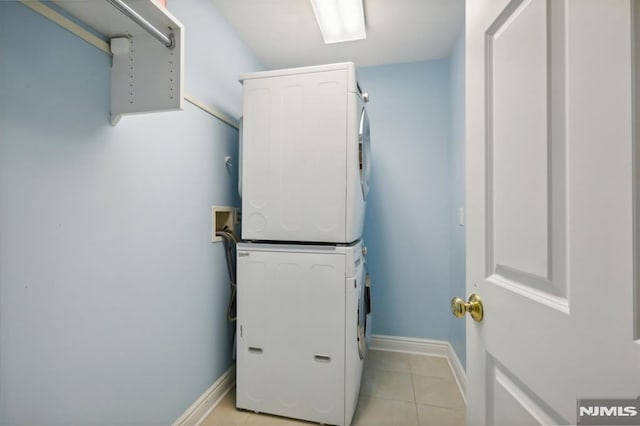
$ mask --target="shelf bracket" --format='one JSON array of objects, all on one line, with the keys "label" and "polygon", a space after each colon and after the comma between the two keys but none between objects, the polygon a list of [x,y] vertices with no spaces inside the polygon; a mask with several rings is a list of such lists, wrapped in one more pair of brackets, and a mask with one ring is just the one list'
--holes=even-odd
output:
[{"label": "shelf bracket", "polygon": [[175,47],[175,37],[173,33],[170,33],[168,37],[151,24],[143,17],[140,15],[133,9],[121,0],[107,0],[110,4],[132,20],[151,35],[171,50]]}]

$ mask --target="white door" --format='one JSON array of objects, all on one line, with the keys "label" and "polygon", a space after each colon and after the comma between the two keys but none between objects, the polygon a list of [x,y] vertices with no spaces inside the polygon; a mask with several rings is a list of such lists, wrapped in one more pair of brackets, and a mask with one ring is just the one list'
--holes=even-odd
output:
[{"label": "white door", "polygon": [[580,398],[637,398],[640,394],[640,354],[638,318],[638,286],[634,289],[632,140],[632,0],[466,0],[467,225],[467,297],[474,292],[484,300],[484,319],[479,323],[467,316],[468,424],[569,424],[588,420],[588,414],[606,414],[612,421],[627,420],[637,410],[624,401],[622,409],[588,409],[579,420],[576,400]]}]

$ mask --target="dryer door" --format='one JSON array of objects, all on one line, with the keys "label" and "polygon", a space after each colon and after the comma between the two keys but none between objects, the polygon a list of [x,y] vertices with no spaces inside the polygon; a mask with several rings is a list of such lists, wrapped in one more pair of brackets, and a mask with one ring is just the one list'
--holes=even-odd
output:
[{"label": "dryer door", "polygon": [[370,280],[369,275],[366,271],[364,267],[358,285],[359,290],[358,307],[358,314],[357,335],[359,356],[362,361],[366,356],[368,346],[367,341],[368,336],[367,323],[369,318],[368,314],[370,311],[370,301],[369,292],[367,284]]},{"label": "dryer door", "polygon": [[[371,286],[371,279],[369,273],[365,272],[365,286],[364,291],[365,321],[364,328],[364,332],[367,348],[370,344],[371,337],[372,331],[372,315]],[[366,264],[365,266],[365,271],[366,271]]]},{"label": "dryer door", "polygon": [[368,115],[366,110],[363,106],[361,113],[359,129],[359,156],[360,178],[363,196],[364,199],[366,200],[369,189],[370,167],[370,132]]}]

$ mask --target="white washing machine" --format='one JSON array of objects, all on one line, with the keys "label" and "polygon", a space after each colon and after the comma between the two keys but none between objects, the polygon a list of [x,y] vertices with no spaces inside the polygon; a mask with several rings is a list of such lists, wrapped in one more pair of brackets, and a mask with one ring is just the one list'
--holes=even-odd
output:
[{"label": "white washing machine", "polygon": [[359,240],[362,235],[370,170],[369,165],[370,135],[365,103],[369,96],[359,88],[354,63],[335,64],[246,74],[239,77],[244,86],[244,109],[242,121],[240,187],[243,217],[242,239],[247,240],[349,243]]},{"label": "white washing machine", "polygon": [[238,270],[237,283],[238,294],[237,317],[237,377],[236,404],[238,408],[335,425],[350,425],[357,404],[364,360],[366,353],[367,321],[370,304],[362,242],[353,245],[335,246],[241,243],[237,247]]}]

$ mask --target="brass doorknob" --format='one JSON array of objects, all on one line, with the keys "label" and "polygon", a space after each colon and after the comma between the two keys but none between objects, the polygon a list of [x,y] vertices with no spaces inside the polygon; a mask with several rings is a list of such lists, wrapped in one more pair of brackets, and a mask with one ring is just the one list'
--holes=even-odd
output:
[{"label": "brass doorknob", "polygon": [[483,318],[483,305],[482,300],[479,296],[475,294],[471,294],[467,303],[462,299],[457,297],[452,299],[451,304],[451,310],[454,316],[460,318],[464,316],[464,314],[468,312],[474,320],[480,322]]}]

